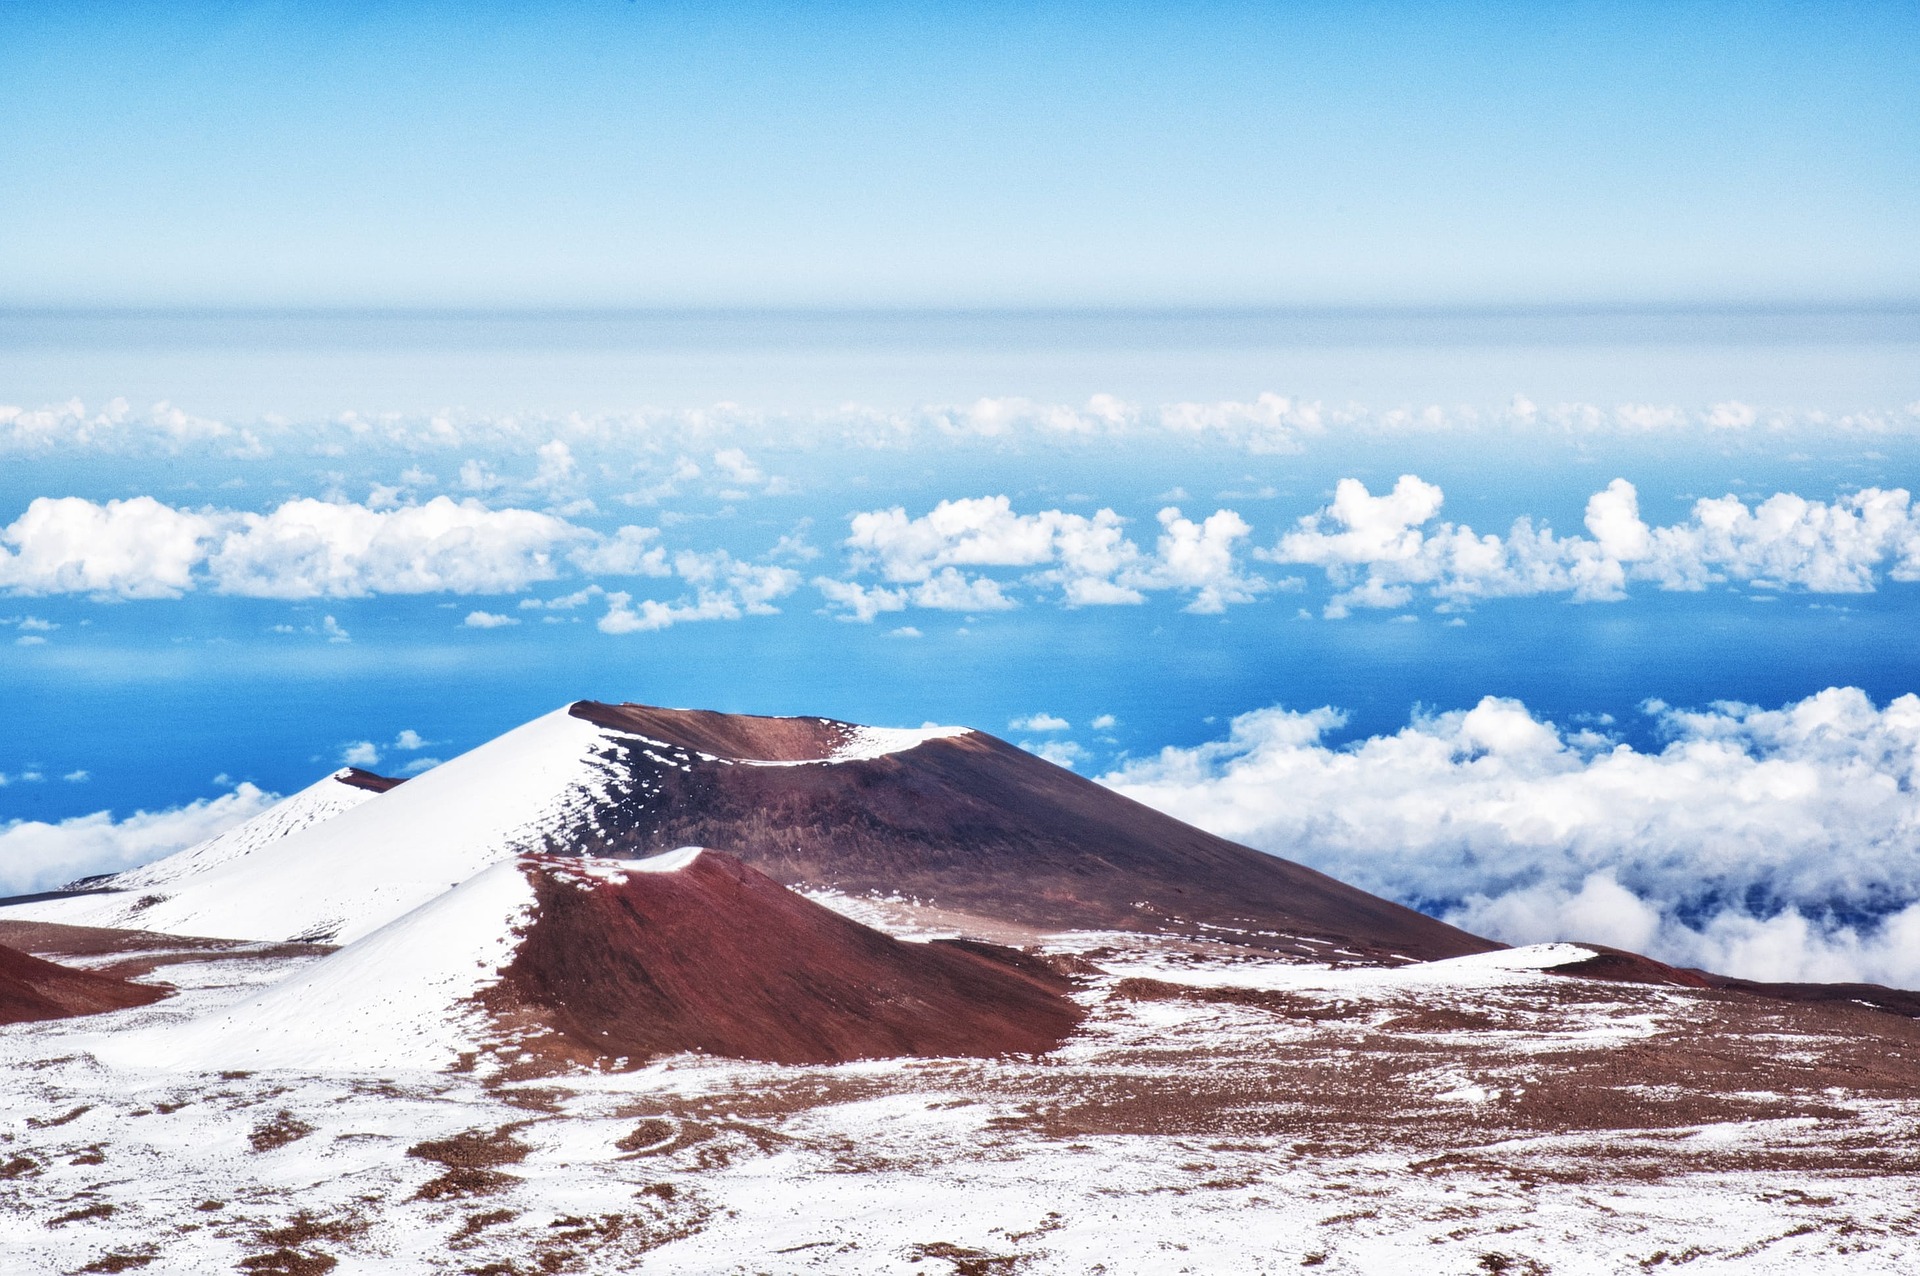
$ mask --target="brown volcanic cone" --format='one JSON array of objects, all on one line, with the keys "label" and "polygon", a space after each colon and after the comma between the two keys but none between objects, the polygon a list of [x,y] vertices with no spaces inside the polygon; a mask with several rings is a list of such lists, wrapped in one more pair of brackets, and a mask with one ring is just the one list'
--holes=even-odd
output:
[{"label": "brown volcanic cone", "polygon": [[565,1039],[571,1056],[647,1058],[685,1051],[785,1063],[827,1063],[888,1056],[987,1056],[1048,1051],[1073,1029],[1085,1012],[1065,995],[1069,984],[1036,961],[985,945],[901,942],[800,897],[727,854],[703,850],[677,870],[624,873],[556,857],[529,857],[524,863],[535,889],[538,910],[499,986],[482,995],[490,1008],[516,1019],[530,1018]]},{"label": "brown volcanic cone", "polygon": [[0,1025],[77,1016],[149,1004],[169,995],[169,989],[73,969],[0,945]]},{"label": "brown volcanic cone", "polygon": [[[931,904],[1039,927],[1176,931],[1325,956],[1334,947],[1429,960],[1491,950],[1499,946],[1299,865],[1200,831],[981,732],[931,739],[907,750],[859,760],[825,762],[860,729],[824,719],[769,718],[583,701],[572,706],[574,716],[642,738],[615,760],[614,800],[571,834],[578,850],[613,856],[647,855],[689,844],[722,847],[782,883],[913,897]],[[1303,946],[1293,936],[1328,942]]]}]

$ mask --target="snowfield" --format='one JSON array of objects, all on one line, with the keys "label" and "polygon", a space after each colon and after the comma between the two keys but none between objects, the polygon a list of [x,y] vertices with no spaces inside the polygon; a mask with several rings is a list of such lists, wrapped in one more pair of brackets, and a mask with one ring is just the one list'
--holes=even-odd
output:
[{"label": "snowfield", "polygon": [[[1044,1273],[1395,1272],[1893,1272],[1920,1266],[1920,1099],[1865,1057],[1920,1046],[1912,1021],[1860,1011],[1887,1036],[1854,1042],[1784,1006],[1756,1009],[1713,992],[1568,979],[1549,969],[1586,953],[1566,945],[1389,969],[1289,962],[1221,945],[1117,934],[1053,935],[1046,947],[1102,966],[1078,995],[1092,1013],[1083,1030],[1052,1055],[994,1061],[918,1059],[793,1068],[678,1055],[643,1066],[516,1077],[495,1063],[467,1072],[439,1067],[464,1026],[434,1019],[489,957],[463,951],[441,964],[428,939],[519,907],[513,873],[486,872],[434,907],[477,910],[466,919],[423,911],[329,958],[202,957],[159,969],[183,991],[155,1007],[0,1031],[0,1256],[7,1271],[304,1272]],[[354,1021],[326,998],[351,959],[438,991]],[[356,1068],[355,1050],[389,1032],[411,1033],[419,1067]],[[1711,1070],[1737,1038],[1748,1047],[1738,1076]]]},{"label": "snowfield", "polygon": [[[351,943],[522,850],[542,850],[548,833],[599,799],[599,761],[612,733],[569,715],[564,707],[523,725],[370,801],[358,801],[241,854],[213,856],[218,839],[139,870],[154,881],[151,892],[81,896],[0,908],[0,919],[38,920],[236,939]],[[282,803],[252,822],[259,825],[281,810]]]}]

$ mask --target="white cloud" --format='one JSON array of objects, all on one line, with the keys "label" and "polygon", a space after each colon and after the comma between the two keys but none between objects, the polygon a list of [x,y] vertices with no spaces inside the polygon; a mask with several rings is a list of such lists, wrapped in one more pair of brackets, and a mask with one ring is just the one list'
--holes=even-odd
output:
[{"label": "white cloud", "polygon": [[1649,706],[1670,743],[1655,753],[1639,751],[1587,729],[1571,730],[1536,718],[1517,702],[1489,697],[1470,710],[1418,718],[1402,731],[1337,747],[1326,741],[1346,720],[1336,710],[1265,709],[1236,718],[1229,738],[1130,764],[1102,779],[1116,790],[1211,830],[1307,863],[1370,890],[1439,911],[1458,924],[1517,943],[1558,937],[1616,943],[1673,962],[1756,978],[1870,981],[1920,987],[1920,744],[1920,698],[1907,694],[1878,709],[1861,691],[1844,687],[1770,711],[1732,703],[1692,712]]},{"label": "white cloud", "polygon": [[568,560],[581,571],[591,575],[636,576],[660,577],[672,574],[665,549],[657,543],[659,536],[658,529],[628,525],[618,528],[613,535],[576,548],[568,556]]},{"label": "white cloud", "polygon": [[464,627],[486,629],[515,626],[521,623],[517,617],[504,614],[476,610],[468,613],[462,622]]},{"label": "white cloud", "polygon": [[98,503],[77,498],[38,498],[10,525],[0,530],[0,589],[19,594],[81,593],[106,598],[171,598],[203,586],[231,595],[288,599],[425,593],[508,594],[560,576],[564,565],[591,575],[666,576],[675,572],[654,528],[624,526],[604,536],[548,513],[522,509],[493,509],[477,501],[436,497],[422,504],[383,508],[343,501],[293,499],[266,513],[179,510],[146,496]]},{"label": "white cloud", "polygon": [[965,612],[1009,610],[1018,605],[1005,595],[999,583],[986,576],[968,577],[954,568],[947,567],[912,589],[911,597],[915,605],[928,609]]},{"label": "white cloud", "polygon": [[571,447],[564,440],[553,439],[536,449],[537,468],[533,486],[550,491],[556,491],[570,486],[577,479],[578,469]]},{"label": "white cloud", "polygon": [[0,532],[0,587],[22,594],[84,593],[104,597],[135,598],[176,597],[193,587],[191,576],[216,531],[216,521],[207,515],[176,510],[146,495],[99,504],[78,498],[35,498],[20,517]]},{"label": "white cloud", "polygon": [[835,580],[827,577],[815,577],[812,583],[819,589],[830,605],[841,609],[840,619],[870,624],[879,614],[900,611],[907,606],[907,591],[879,586],[863,586],[855,582]]},{"label": "white cloud", "polygon": [[324,635],[330,644],[343,644],[351,642],[350,633],[342,627],[332,614],[323,616],[319,632]]},{"label": "white cloud", "polygon": [[160,812],[142,811],[118,822],[106,811],[50,823],[17,820],[0,825],[0,893],[13,894],[48,889],[83,876],[121,870],[190,847],[264,811],[279,798],[243,782],[226,794]]},{"label": "white cloud", "polygon": [[1110,713],[1104,713],[1092,718],[1090,725],[1093,730],[1111,730],[1117,726],[1117,717]]},{"label": "white cloud", "polygon": [[1021,741],[1019,747],[1054,764],[1071,770],[1088,756],[1083,746],[1069,740],[1049,740],[1045,741]]},{"label": "white cloud", "polygon": [[1068,720],[1048,712],[1040,711],[1025,717],[1014,718],[1008,724],[1010,729],[1018,731],[1051,732],[1069,730],[1071,725]]},{"label": "white cloud", "polygon": [[554,516],[521,509],[492,510],[476,501],[457,502],[441,495],[421,505],[379,512],[360,505],[303,499],[289,501],[268,515],[236,515],[237,527],[209,557],[207,566],[215,588],[224,593],[277,598],[350,597],[377,594],[450,592],[466,594],[515,592],[558,574],[552,558],[557,547],[586,537],[582,530]]},{"label": "white cloud", "polygon": [[341,760],[344,765],[359,767],[372,767],[378,765],[381,756],[378,746],[370,741],[359,741],[343,746]]},{"label": "white cloud", "polygon": [[1143,587],[1185,589],[1194,595],[1185,610],[1198,613],[1220,613],[1228,604],[1250,602],[1271,586],[1266,581],[1238,574],[1234,561],[1234,545],[1251,533],[1251,528],[1234,510],[1219,510],[1199,524],[1183,517],[1177,508],[1167,507],[1157,514],[1163,530],[1158,540],[1154,562],[1131,579]]},{"label": "white cloud", "polygon": [[1407,607],[1420,591],[1448,606],[1483,598],[1563,593],[1580,602],[1624,599],[1631,582],[1644,581],[1666,590],[1696,590],[1731,580],[1763,588],[1829,593],[1871,591],[1881,573],[1899,580],[1920,579],[1920,516],[1905,489],[1867,489],[1823,503],[1782,492],[1750,506],[1736,496],[1697,500],[1685,522],[1652,528],[1640,516],[1637,490],[1625,479],[1616,479],[1587,502],[1584,522],[1590,537],[1561,537],[1523,517],[1504,536],[1476,534],[1470,527],[1436,520],[1444,498],[1440,487],[1404,474],[1389,493],[1374,497],[1358,479],[1340,480],[1333,501],[1256,556],[1278,562],[1321,566],[1337,591],[1325,609],[1331,619],[1358,609]]},{"label": "white cloud", "polygon": [[923,632],[915,626],[908,625],[897,627],[888,631],[885,636],[890,638],[915,639],[923,637]]},{"label": "white cloud", "polygon": [[429,746],[431,742],[425,739],[415,730],[409,728],[400,731],[393,742],[392,747],[405,751],[416,751]]},{"label": "white cloud", "polygon": [[735,447],[716,451],[713,455],[712,460],[727,482],[733,485],[757,485],[766,481],[766,474],[751,461],[743,449]]},{"label": "white cloud", "polygon": [[1319,404],[1299,404],[1283,396],[1269,392],[1261,394],[1252,402],[1178,403],[1161,408],[1157,418],[1162,429],[1178,434],[1214,435],[1256,454],[1289,453],[1301,450],[1302,440],[1326,433],[1326,425]]},{"label": "white cloud", "polygon": [[654,631],[684,622],[739,619],[746,615],[778,615],[773,601],[790,593],[800,584],[800,575],[790,568],[742,561],[723,551],[700,553],[684,551],[672,557],[673,574],[694,587],[691,594],[669,602],[643,598],[637,604],[628,592],[610,592],[605,595],[609,609],[596,624],[602,632],[613,634]]},{"label": "white cloud", "polygon": [[1223,509],[1197,524],[1169,506],[1158,515],[1162,530],[1151,556],[1125,535],[1125,520],[1109,508],[1085,515],[1054,509],[1021,515],[1004,496],[942,500],[927,514],[911,518],[902,506],[854,514],[846,544],[855,572],[875,572],[891,586],[821,585],[829,600],[861,620],[908,600],[921,607],[973,612],[1013,607],[1003,582],[979,569],[1027,569],[1026,583],[1058,589],[1061,601],[1070,606],[1140,604],[1150,590],[1183,590],[1192,594],[1189,611],[1220,611],[1228,603],[1248,601],[1272,585],[1236,571],[1233,547],[1251,531],[1235,512]]}]

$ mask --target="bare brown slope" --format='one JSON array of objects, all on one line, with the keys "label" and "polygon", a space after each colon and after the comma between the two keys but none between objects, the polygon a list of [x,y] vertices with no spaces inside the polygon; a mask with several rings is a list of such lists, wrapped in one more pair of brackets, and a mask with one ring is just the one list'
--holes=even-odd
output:
[{"label": "bare brown slope", "polygon": [[406,782],[404,778],[388,777],[357,767],[347,767],[333,776],[336,781],[350,787],[366,790],[375,793],[385,793]]},{"label": "bare brown slope", "polygon": [[69,968],[0,945],[0,1025],[76,1016],[149,1004],[169,995],[170,989],[133,983],[124,979]]},{"label": "bare brown slope", "polygon": [[1066,994],[1067,982],[1014,952],[997,961],[978,946],[904,943],[798,896],[731,856],[707,850],[676,872],[633,872],[620,882],[580,874],[565,858],[530,857],[526,862],[537,900],[537,913],[501,982],[483,998],[496,1012],[523,1019],[528,1011],[585,1057],[644,1058],[687,1051],[784,1063],[826,1063],[891,1056],[989,1056],[1050,1051],[1085,1014]]},{"label": "bare brown slope", "polygon": [[[574,834],[579,850],[618,856],[651,854],[687,844],[727,849],[782,883],[913,897],[948,908],[1049,928],[1159,929],[1232,938],[1266,947],[1325,953],[1334,948],[1428,959],[1486,951],[1497,945],[1298,865],[1202,832],[980,732],[935,740],[880,758],[815,765],[755,766],[726,759],[783,760],[823,756],[850,728],[827,720],[762,718],[580,702],[574,715],[667,745],[626,749],[611,806]],[[1290,936],[1325,941],[1300,946]]]},{"label": "bare brown slope", "polygon": [[666,709],[632,704],[612,705],[582,700],[571,707],[573,715],[595,723],[715,757],[738,760],[790,762],[824,760],[852,735],[854,725],[829,719],[742,715],[703,710]]}]

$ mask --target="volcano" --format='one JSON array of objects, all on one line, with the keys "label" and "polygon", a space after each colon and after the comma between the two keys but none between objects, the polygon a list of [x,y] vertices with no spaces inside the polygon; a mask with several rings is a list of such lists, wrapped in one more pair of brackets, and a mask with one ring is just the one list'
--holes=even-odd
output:
[{"label": "volcano", "polygon": [[1100,929],[1222,938],[1271,951],[1375,961],[1447,958],[1499,946],[1289,861],[1221,839],[1139,804],[985,733],[960,728],[882,729],[818,718],[764,717],[583,701],[550,713],[388,791],[331,778],[296,798],[298,820],[269,812],[216,842],[91,885],[95,893],[3,908],[0,915],[227,938],[350,944],[505,859],[528,853],[638,859],[691,844],[723,850],[787,887],[906,898],[977,918],[1039,930]]},{"label": "volcano", "polygon": [[213,1019],[119,1043],[129,1057],[185,1064],[308,1067],[451,1066],[484,1053],[509,1061],[538,1057],[554,1065],[628,1063],[685,1052],[780,1063],[831,1063],[906,1055],[987,1057],[1048,1052],[1073,1030],[1085,1013],[1069,996],[1070,981],[1036,958],[984,943],[901,941],[813,903],[722,852],[685,848],[637,862],[526,855],[502,863]]},{"label": "volcano", "polygon": [[1301,951],[1343,946],[1356,956],[1443,958],[1498,948],[1489,942],[1292,862],[1217,837],[1153,810],[980,731],[917,732],[909,747],[889,749],[867,729],[825,719],[766,718],[582,701],[569,713],[639,743],[620,745],[608,779],[612,800],[572,836],[596,854],[647,854],[685,843],[723,847],[782,883],[862,894],[902,895],[950,909],[1039,928],[1144,930],[1238,938],[1253,946]]}]

